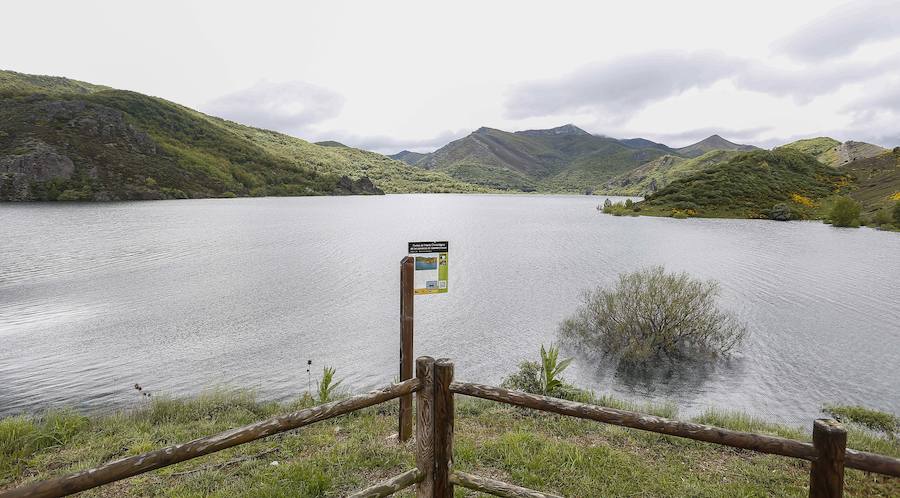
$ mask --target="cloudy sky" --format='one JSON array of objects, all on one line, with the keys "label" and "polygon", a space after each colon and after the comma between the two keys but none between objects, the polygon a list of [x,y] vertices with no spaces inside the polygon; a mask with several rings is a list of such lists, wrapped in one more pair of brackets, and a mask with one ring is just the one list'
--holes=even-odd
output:
[{"label": "cloudy sky", "polygon": [[821,135],[874,142],[884,146],[900,146],[900,0],[722,1],[643,2],[415,1],[227,2],[223,1],[75,2],[31,0],[4,5],[4,28],[0,32],[0,68],[29,73],[60,75],[159,96],[212,114],[314,140],[335,139],[354,146],[390,153],[405,149],[429,151],[482,126],[519,130],[573,123],[593,133],[619,137],[645,137],[679,147],[716,132],[738,142],[769,146],[797,138]]}]

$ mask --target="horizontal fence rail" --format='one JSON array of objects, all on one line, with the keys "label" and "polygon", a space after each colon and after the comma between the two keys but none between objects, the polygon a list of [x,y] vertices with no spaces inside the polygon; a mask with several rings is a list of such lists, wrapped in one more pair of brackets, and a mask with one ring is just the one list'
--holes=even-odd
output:
[{"label": "horizontal fence rail", "polygon": [[364,394],[271,418],[229,431],[111,462],[85,471],[16,488],[0,493],[0,498],[32,498],[57,497],[75,493],[212,453],[335,417],[413,393],[421,388],[421,381],[415,377],[406,381]]},{"label": "horizontal fence rail", "polygon": [[383,482],[357,492],[346,498],[384,498],[404,489],[414,484],[421,482],[425,474],[418,469],[412,469]]},{"label": "horizontal fence rail", "polygon": [[504,498],[562,498],[560,496],[541,492],[500,481],[457,471],[453,471],[450,475],[450,483],[466,488]]},{"label": "horizontal fence rail", "polygon": [[[452,382],[449,389],[455,393],[558,414],[669,435],[713,443],[733,447],[813,461],[817,460],[817,453],[813,444],[779,437],[730,430],[712,426],[674,420],[622,410],[580,403],[544,396],[509,390],[497,387],[473,383]],[[844,465],[859,470],[900,477],[900,459],[854,450],[847,449]]]}]

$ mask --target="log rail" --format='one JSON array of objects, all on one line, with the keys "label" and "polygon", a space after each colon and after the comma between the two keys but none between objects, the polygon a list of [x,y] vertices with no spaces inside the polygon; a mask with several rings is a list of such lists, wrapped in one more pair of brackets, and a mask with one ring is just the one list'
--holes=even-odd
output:
[{"label": "log rail", "polygon": [[420,389],[422,383],[417,377],[406,381],[364,394],[263,420],[246,426],[188,442],[117,460],[85,471],[0,492],[0,498],[38,498],[66,496],[205,455],[349,413],[413,393]]},{"label": "log rail", "polygon": [[[815,498],[839,498],[843,494],[844,467],[900,478],[900,459],[846,448],[846,430],[834,420],[819,419],[814,422],[812,443],[772,436],[738,431],[515,391],[487,385],[454,381],[454,365],[450,360],[421,357],[416,360],[416,377],[378,390],[268,419],[218,434],[111,462],[89,470],[0,492],[0,498],[47,497],[65,496],[174,464],[399,398],[404,405],[411,404],[411,394],[416,396],[416,417],[415,468],[350,495],[354,498],[388,496],[415,484],[417,498],[452,498],[455,485],[496,496],[515,498],[540,498],[557,496],[488,478],[464,473],[453,467],[454,395],[464,395],[561,415],[764,453],[811,461],[809,495]],[[406,432],[402,423],[400,433]]]}]

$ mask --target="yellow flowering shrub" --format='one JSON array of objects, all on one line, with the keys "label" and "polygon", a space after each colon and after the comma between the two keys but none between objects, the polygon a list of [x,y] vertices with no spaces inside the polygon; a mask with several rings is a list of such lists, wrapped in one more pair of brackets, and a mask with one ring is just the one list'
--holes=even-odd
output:
[{"label": "yellow flowering shrub", "polygon": [[809,198],[802,195],[796,193],[792,193],[791,196],[792,201],[798,204],[808,207],[814,207],[814,202]]}]

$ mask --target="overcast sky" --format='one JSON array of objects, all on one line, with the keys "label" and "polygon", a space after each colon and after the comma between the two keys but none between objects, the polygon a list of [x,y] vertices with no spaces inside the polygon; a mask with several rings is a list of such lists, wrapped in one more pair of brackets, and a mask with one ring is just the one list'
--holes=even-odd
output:
[{"label": "overcast sky", "polygon": [[487,1],[424,2],[419,1],[226,2],[222,1],[78,2],[29,0],[4,4],[0,44],[0,68],[29,73],[58,75],[159,96],[215,115],[313,140],[331,139],[385,153],[408,149],[427,152],[482,126],[519,130],[573,123],[593,133],[623,138],[640,136],[680,147],[716,132],[734,141],[770,146],[803,137],[823,135],[874,142],[883,146],[900,146],[900,0],[846,1],[819,0],[565,2]]}]

